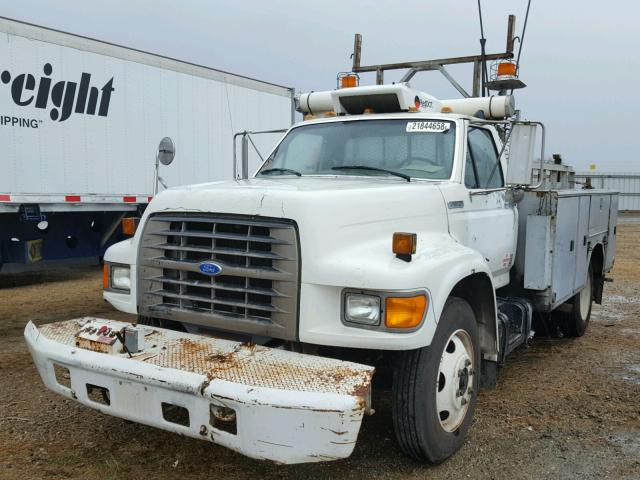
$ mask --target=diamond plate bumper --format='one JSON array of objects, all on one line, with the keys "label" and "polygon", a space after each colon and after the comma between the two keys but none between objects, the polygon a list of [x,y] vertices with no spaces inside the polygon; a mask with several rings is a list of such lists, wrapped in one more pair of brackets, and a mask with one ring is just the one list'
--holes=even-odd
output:
[{"label": "diamond plate bumper", "polygon": [[[76,335],[88,322],[104,324],[117,331],[130,324],[108,320],[85,318],[35,327],[30,321],[25,330],[25,338],[42,380],[49,389],[107,414],[222,445],[253,458],[270,460],[280,463],[318,462],[348,457],[353,450],[370,394],[373,367],[348,362],[155,328],[139,326],[143,331],[147,348],[129,358],[126,353],[109,354],[92,351],[76,346]],[[220,427],[213,412],[222,411],[233,416],[233,429]],[[167,418],[164,408],[168,405],[188,413],[179,423]],[[96,387],[107,392],[105,401],[99,402],[89,393]],[[68,368],[68,380],[64,383],[56,373],[58,367]]]}]

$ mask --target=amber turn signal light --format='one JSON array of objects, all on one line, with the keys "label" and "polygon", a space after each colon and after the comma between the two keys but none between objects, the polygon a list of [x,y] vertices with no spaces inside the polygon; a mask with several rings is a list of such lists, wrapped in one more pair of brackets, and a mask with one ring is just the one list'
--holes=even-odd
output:
[{"label": "amber turn signal light", "polygon": [[106,262],[104,262],[103,267],[103,289],[107,290],[110,286],[110,265]]},{"label": "amber turn signal light", "polygon": [[122,231],[124,235],[129,236],[134,236],[139,222],[139,218],[133,217],[129,217],[127,218],[123,218],[121,223],[122,227]]},{"label": "amber turn signal light", "polygon": [[393,253],[399,258],[406,261],[410,261],[412,255],[416,253],[417,237],[415,233],[396,232],[393,234],[392,249]]},{"label": "amber turn signal light", "polygon": [[427,305],[427,299],[425,295],[421,294],[416,296],[406,297],[387,297],[385,303],[385,326],[388,328],[416,328],[422,321]]}]

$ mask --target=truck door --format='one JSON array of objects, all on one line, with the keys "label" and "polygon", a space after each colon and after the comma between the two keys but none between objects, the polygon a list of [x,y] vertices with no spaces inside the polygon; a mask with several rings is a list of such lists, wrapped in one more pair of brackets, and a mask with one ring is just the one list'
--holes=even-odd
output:
[{"label": "truck door", "polygon": [[442,188],[448,208],[450,233],[459,242],[480,252],[488,263],[493,275],[495,288],[509,284],[509,271],[513,263],[517,238],[517,214],[514,206],[506,203],[502,166],[498,160],[498,151],[491,129],[469,126],[465,148],[465,161],[461,183],[452,183]]}]

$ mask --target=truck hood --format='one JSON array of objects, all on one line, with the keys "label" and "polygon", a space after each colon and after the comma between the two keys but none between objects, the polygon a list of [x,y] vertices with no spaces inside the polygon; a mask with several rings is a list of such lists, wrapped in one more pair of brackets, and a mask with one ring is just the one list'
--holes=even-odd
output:
[{"label": "truck hood", "polygon": [[448,232],[447,216],[444,201],[436,182],[419,181],[407,182],[401,179],[349,177],[331,177],[254,179],[208,183],[166,190],[155,197],[144,216],[158,212],[181,211],[253,215],[294,220],[298,227],[303,263],[303,281],[322,282],[337,281],[332,265],[335,260],[343,269],[348,258],[361,257],[368,249],[372,255],[384,253],[385,258],[395,259],[391,252],[392,233],[400,231],[418,233],[419,243],[426,240],[428,234],[442,234]]}]

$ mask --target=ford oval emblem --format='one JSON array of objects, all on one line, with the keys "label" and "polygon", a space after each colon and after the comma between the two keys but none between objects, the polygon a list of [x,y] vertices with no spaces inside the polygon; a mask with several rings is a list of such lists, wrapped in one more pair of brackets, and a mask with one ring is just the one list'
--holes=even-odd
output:
[{"label": "ford oval emblem", "polygon": [[217,275],[221,273],[222,269],[218,264],[211,262],[203,262],[199,264],[199,268],[200,272],[206,275],[213,276]]}]

